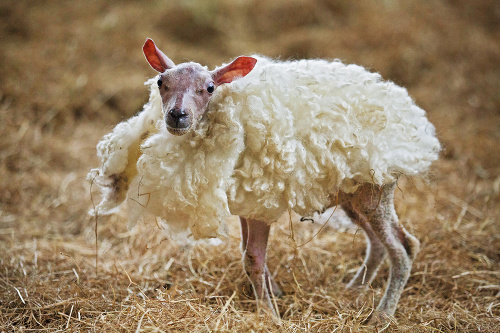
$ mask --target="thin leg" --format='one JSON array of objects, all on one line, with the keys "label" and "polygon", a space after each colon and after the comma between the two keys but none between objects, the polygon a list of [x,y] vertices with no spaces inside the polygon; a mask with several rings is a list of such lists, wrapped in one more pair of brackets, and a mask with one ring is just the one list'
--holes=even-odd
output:
[{"label": "thin leg", "polygon": [[397,215],[392,207],[392,212],[386,212],[384,221],[374,220],[372,225],[377,234],[386,247],[391,264],[389,281],[384,295],[377,308],[377,310],[381,311],[390,315],[394,314],[400,297],[410,275],[412,265],[415,257],[419,249],[419,242],[415,237],[410,234],[399,224]]},{"label": "thin leg", "polygon": [[352,221],[362,228],[366,236],[367,246],[366,255],[363,266],[361,266],[355,275],[348,284],[346,287],[350,289],[362,286],[366,286],[372,282],[375,277],[378,270],[386,256],[386,251],[385,247],[379,239],[364,216],[363,216],[353,209],[352,205],[348,204],[341,206]]},{"label": "thin leg", "polygon": [[[277,297],[281,297],[283,293],[277,284],[272,277],[266,263],[265,264],[264,272],[265,274],[265,280],[268,292],[273,294]],[[248,220],[240,216],[241,234],[241,250],[244,255],[247,248],[249,230],[250,226]],[[266,248],[267,246],[267,240],[266,242]]]},{"label": "thin leg", "polygon": [[270,278],[270,275],[266,265],[266,256],[268,237],[269,237],[270,225],[265,222],[257,220],[248,220],[241,218],[241,227],[247,226],[247,232],[245,238],[245,232],[242,230],[242,244],[243,244],[246,237],[246,248],[243,253],[243,265],[252,285],[255,295],[257,301],[266,308],[274,312],[274,308],[272,304],[269,291],[271,286],[273,290],[279,290],[275,284]]},{"label": "thin leg", "polygon": [[409,277],[413,261],[419,248],[419,241],[405,230],[399,223],[394,207],[394,190],[396,183],[379,188],[363,189],[352,206],[366,218],[374,233],[385,247],[391,264],[389,280],[384,295],[377,308],[377,312],[382,312],[388,315],[394,315],[399,299]]}]

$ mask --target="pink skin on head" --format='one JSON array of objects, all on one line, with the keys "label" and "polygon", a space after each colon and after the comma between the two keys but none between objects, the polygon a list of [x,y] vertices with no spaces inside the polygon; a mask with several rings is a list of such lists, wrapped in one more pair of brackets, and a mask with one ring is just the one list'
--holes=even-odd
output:
[{"label": "pink skin on head", "polygon": [[257,60],[251,57],[239,57],[228,65],[210,72],[197,63],[184,63],[176,66],[162,51],[158,49],[151,39],[147,39],[143,47],[144,54],[151,67],[160,73],[158,82],[162,103],[162,108],[165,113],[167,128],[172,135],[183,135],[193,128],[204,113],[208,105],[210,98],[214,91],[219,85],[231,82],[247,75],[254,67]]}]

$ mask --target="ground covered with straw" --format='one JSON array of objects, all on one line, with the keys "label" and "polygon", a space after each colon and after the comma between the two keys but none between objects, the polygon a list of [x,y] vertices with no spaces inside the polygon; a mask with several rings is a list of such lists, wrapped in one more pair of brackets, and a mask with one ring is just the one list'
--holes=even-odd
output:
[{"label": "ground covered with straw", "polygon": [[300,221],[296,215],[284,216],[273,228],[268,258],[270,270],[285,294],[275,301],[280,319],[258,311],[240,260],[238,225],[235,218],[228,221],[228,237],[221,242],[176,243],[152,218],[146,218],[129,231],[125,210],[114,216],[94,219],[86,214],[99,194],[84,177],[90,168],[98,166],[94,145],[118,122],[135,114],[149,97],[143,82],[154,74],[142,56],[141,45],[150,36],[176,62],[194,60],[212,67],[241,54],[259,53],[280,58],[338,58],[347,63],[359,63],[406,87],[435,125],[444,150],[426,178],[401,178],[395,195],[401,223],[423,243],[395,316],[385,330],[419,332],[444,331],[499,332],[500,323],[500,4],[495,0],[367,1],[298,0],[136,1],[85,2],[4,0],[0,8],[0,332],[43,331],[139,332],[146,331],[296,332],[375,331],[363,324],[381,297],[389,271],[385,265],[369,290],[359,292],[345,291],[345,285],[362,262],[365,249],[364,236],[336,214],[327,224]]}]

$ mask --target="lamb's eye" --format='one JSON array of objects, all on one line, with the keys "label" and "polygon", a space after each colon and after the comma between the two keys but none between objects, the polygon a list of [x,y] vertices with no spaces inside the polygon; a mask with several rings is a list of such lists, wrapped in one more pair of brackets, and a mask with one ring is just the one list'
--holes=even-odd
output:
[{"label": "lamb's eye", "polygon": [[214,92],[215,88],[214,84],[213,83],[209,83],[208,88],[207,86],[207,91],[210,95],[211,94]]},{"label": "lamb's eye", "polygon": [[162,80],[160,77],[157,82],[158,87],[160,88],[162,85]]}]

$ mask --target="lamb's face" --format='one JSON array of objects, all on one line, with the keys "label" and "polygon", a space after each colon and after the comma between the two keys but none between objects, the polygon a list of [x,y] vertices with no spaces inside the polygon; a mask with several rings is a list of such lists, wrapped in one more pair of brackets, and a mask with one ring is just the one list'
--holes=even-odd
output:
[{"label": "lamb's face", "polygon": [[184,63],[167,70],[158,77],[158,85],[162,100],[162,107],[165,117],[166,127],[171,134],[178,135],[182,135],[188,132],[192,128],[194,128],[205,112],[207,108],[210,98],[216,87],[211,73],[200,65],[195,63]]},{"label": "lamb's face", "polygon": [[210,72],[205,68],[196,63],[185,63],[177,65],[158,49],[151,39],[147,39],[143,47],[144,54],[151,67],[160,73],[158,80],[158,85],[162,101],[162,108],[165,115],[166,126],[169,132],[175,135],[183,135],[193,128],[206,111],[211,95],[219,85],[228,83],[245,76],[252,70],[257,62],[256,58],[248,57],[239,57],[229,64]]}]

